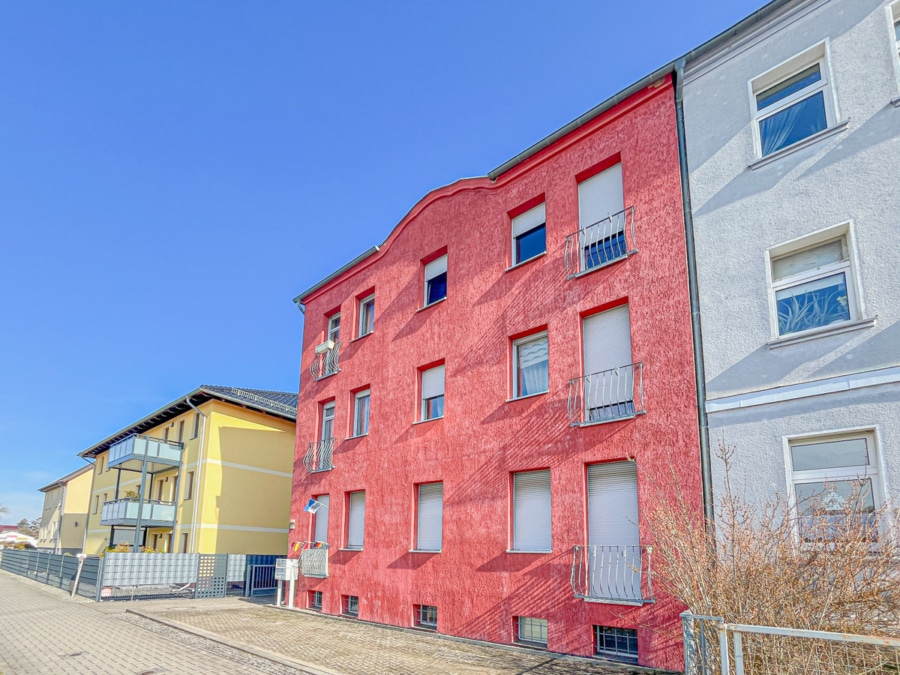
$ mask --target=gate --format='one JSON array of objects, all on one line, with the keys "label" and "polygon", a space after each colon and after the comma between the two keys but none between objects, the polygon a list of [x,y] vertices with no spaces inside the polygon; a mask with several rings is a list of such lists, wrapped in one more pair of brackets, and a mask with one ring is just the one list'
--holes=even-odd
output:
[{"label": "gate", "polygon": [[194,598],[220,598],[226,596],[227,576],[227,554],[199,554],[199,559],[197,579]]},{"label": "gate", "polygon": [[250,582],[248,595],[252,597],[262,595],[272,595],[276,593],[278,581],[275,578],[275,564],[265,565],[251,565],[249,575]]}]

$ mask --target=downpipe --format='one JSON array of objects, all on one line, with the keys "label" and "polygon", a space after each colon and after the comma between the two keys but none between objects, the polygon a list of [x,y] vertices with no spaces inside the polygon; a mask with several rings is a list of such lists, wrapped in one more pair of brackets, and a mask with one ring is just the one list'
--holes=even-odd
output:
[{"label": "downpipe", "polygon": [[197,519],[198,515],[199,503],[201,498],[202,470],[203,453],[205,445],[205,434],[207,422],[207,414],[203,412],[191,402],[189,395],[184,399],[189,407],[202,417],[202,422],[199,440],[199,444],[196,477],[195,475],[196,486],[192,486],[191,493],[194,502],[193,506],[192,521],[190,540],[190,551],[195,551],[196,535],[199,525]]}]

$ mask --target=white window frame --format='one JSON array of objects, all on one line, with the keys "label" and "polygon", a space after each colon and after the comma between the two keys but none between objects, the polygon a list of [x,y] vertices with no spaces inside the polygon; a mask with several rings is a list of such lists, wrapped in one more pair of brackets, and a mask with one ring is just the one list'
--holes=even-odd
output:
[{"label": "white window frame", "polygon": [[[552,476],[550,469],[539,469],[512,473],[512,504],[511,513],[512,521],[510,530],[511,540],[511,546],[507,553],[552,553],[553,529],[552,511],[553,507]],[[547,499],[548,537],[548,547],[545,549],[527,548],[517,535],[518,499],[518,478],[539,473],[547,473],[548,481]]]},{"label": "white window frame", "polygon": [[[334,438],[335,424],[335,416],[336,406],[335,401],[332,400],[321,405],[320,420],[321,424],[320,431],[320,440],[325,441]],[[331,421],[331,435],[326,437],[326,423]]]},{"label": "white window frame", "polygon": [[[897,34],[898,28],[900,25],[900,0],[899,0],[885,7],[887,15],[890,36],[892,47],[894,70],[898,89],[900,89],[900,39]],[[895,96],[891,102],[894,106],[900,106],[900,96]]]},{"label": "white window frame", "polygon": [[[755,150],[757,159],[767,158],[805,142],[809,138],[832,128],[839,120],[837,103],[833,86],[830,65],[830,41],[826,40],[816,44],[748,81],[748,86],[753,122],[753,133]],[[823,98],[825,109],[825,129],[764,155],[760,127],[762,121],[795,104],[819,92],[823,91]],[[758,110],[757,95],[773,87],[815,64],[819,65],[821,80],[761,110]]]},{"label": "white window frame", "polygon": [[[446,253],[423,265],[424,267],[423,309],[439,302],[446,299],[449,289],[445,287],[445,295],[429,303],[429,286],[432,280],[441,274],[448,274],[447,266],[448,264],[448,256]],[[428,267],[432,267],[431,273]]]},{"label": "white window frame", "polygon": [[[416,486],[416,512],[415,551],[420,552],[438,553],[442,551],[443,537],[443,482],[422,483]],[[438,525],[439,529],[438,542],[438,548],[425,548],[422,544],[422,492],[423,488],[434,490],[436,486],[440,486],[440,513]]]},{"label": "white window frame", "polygon": [[[346,504],[347,512],[347,522],[345,550],[363,550],[365,535],[365,521],[366,493],[363,489],[356,491],[347,492]],[[359,540],[360,544],[351,543],[351,534],[358,534],[354,532],[351,533],[352,515],[352,506],[354,495],[362,495],[362,519],[360,525]]]},{"label": "white window frame", "polygon": [[[790,509],[798,514],[798,502],[794,485],[807,483],[867,479],[871,481],[874,507],[877,512],[885,503],[885,487],[883,478],[886,474],[881,450],[880,431],[878,427],[863,427],[829,430],[818,432],[784,436],[783,441],[784,462]],[[865,438],[871,455],[869,464],[855,466],[793,471],[792,447],[806,444]],[[794,535],[797,543],[803,543],[799,525],[795,527]],[[878,523],[879,538],[885,532],[885,523]],[[889,518],[891,514],[884,514],[884,518]]]},{"label": "white window frame", "polygon": [[[437,630],[438,613],[436,605],[423,605],[416,605],[414,609],[415,613],[415,626],[421,628],[432,630]],[[429,620],[433,609],[433,621]]]},{"label": "white window frame", "polygon": [[[549,340],[547,331],[542,331],[515,340],[513,341],[512,358],[512,399],[522,398],[544,394],[549,392]],[[523,395],[519,392],[519,352],[520,348],[534,342],[541,340],[547,341],[548,365],[547,381],[546,388],[541,391]]]},{"label": "white window frame", "polygon": [[374,332],[375,310],[375,293],[371,294],[359,300],[358,307],[359,318],[358,325],[358,333],[357,337],[361,338]]},{"label": "white window frame", "polygon": [[[371,408],[371,395],[370,388],[354,393],[353,412],[353,437],[359,437],[368,435],[369,431]],[[365,406],[365,413],[364,418],[360,419],[360,405],[362,399],[366,399]],[[363,425],[361,428],[361,421]]]},{"label": "white window frame", "polygon": [[[419,375],[420,381],[420,390],[419,421],[424,422],[443,418],[446,412],[446,367],[444,363],[430,368],[421,370]],[[424,381],[426,374],[438,369],[443,369],[443,385],[442,392],[439,396],[425,397]],[[427,405],[428,401],[439,397],[443,399],[442,415],[431,417],[427,417]]]},{"label": "white window frame", "polygon": [[[528,262],[546,254],[547,250],[546,239],[546,229],[547,225],[546,210],[546,202],[542,202],[510,219],[511,247],[511,268]],[[517,239],[541,227],[543,227],[545,232],[545,242],[544,251],[536,254],[530,257],[519,260],[517,254]],[[529,229],[523,229],[517,235],[517,220],[524,219],[529,216],[534,219],[535,223],[524,226]]]},{"label": "white window frame", "polygon": [[[359,596],[353,595],[342,596],[342,614],[349,616],[358,617],[359,613]],[[352,603],[355,607],[351,611],[351,599]]]},{"label": "white window frame", "polygon": [[[772,247],[766,250],[765,255],[770,321],[770,339],[774,342],[835,331],[866,317],[865,306],[861,291],[862,285],[859,276],[859,265],[854,226],[852,220],[838,225],[826,228]],[[779,327],[776,293],[820,278],[824,278],[841,272],[845,273],[845,281],[848,293],[848,307],[850,319],[791,333],[780,334]],[[829,243],[836,240],[842,240],[846,251],[846,260],[828,264],[822,267],[792,275],[776,281],[774,277],[774,263],[778,260],[817,246]]]},{"label": "white window frame", "polygon": [[[548,620],[536,617],[532,617],[516,616],[516,642],[532,645],[540,646],[546,648],[548,643],[549,624]],[[543,634],[543,639],[534,639],[534,630],[537,630],[539,635]]]},{"label": "white window frame", "polygon": [[338,311],[332,314],[327,317],[326,337],[326,341],[332,341],[336,344],[338,344],[340,340],[340,326],[341,312]]}]

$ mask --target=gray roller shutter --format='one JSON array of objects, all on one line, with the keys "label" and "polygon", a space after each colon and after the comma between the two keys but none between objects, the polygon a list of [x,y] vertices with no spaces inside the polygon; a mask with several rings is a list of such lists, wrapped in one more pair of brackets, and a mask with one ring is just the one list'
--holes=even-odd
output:
[{"label": "gray roller shutter", "polygon": [[347,548],[363,548],[364,530],[365,508],[365,491],[350,493],[349,500],[348,534],[347,539]]},{"label": "gray roller shutter", "polygon": [[329,495],[322,495],[315,498],[321,505],[315,514],[315,532],[314,537],[316,541],[327,542],[328,530],[328,524],[330,500]]},{"label": "gray roller shutter", "polygon": [[418,494],[417,533],[416,549],[428,551],[439,551],[442,547],[442,523],[443,483],[420,484]]},{"label": "gray roller shutter", "polygon": [[551,542],[551,513],[550,470],[514,473],[514,520],[513,549],[524,551],[550,551],[552,547]]}]

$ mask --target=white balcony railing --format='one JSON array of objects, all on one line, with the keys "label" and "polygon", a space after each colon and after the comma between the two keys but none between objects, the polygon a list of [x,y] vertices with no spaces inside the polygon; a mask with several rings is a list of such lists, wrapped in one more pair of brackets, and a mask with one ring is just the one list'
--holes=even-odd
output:
[{"label": "white balcony railing", "polygon": [[574,552],[571,576],[571,584],[575,597],[589,601],[628,604],[641,604],[655,602],[652,587],[652,547],[630,545],[616,546],[594,545],[579,545],[574,547]]},{"label": "white balcony railing", "polygon": [[315,356],[310,366],[310,373],[314,380],[319,380],[339,372],[339,358],[340,342],[329,341],[319,346],[323,349],[317,349]]},{"label": "white balcony railing", "polygon": [[567,406],[571,426],[582,426],[630,418],[645,413],[643,398],[643,363],[635,363],[573,379],[570,382]]},{"label": "white balcony railing", "polygon": [[326,439],[310,443],[304,458],[304,466],[310,472],[314,472],[325,471],[333,469],[333,453],[335,442],[335,438]]},{"label": "white balcony railing", "polygon": [[136,525],[139,513],[142,524],[149,525],[160,523],[171,524],[175,522],[176,508],[173,502],[146,500],[142,503],[137,499],[131,498],[123,498],[103,503],[101,514],[101,525]]},{"label": "white balcony railing", "polygon": [[566,239],[565,259],[567,280],[613,263],[630,255],[637,251],[634,236],[634,207],[632,206],[585,227],[570,235]]},{"label": "white balcony railing", "polygon": [[300,570],[302,575],[306,577],[321,578],[328,578],[328,544],[321,542],[304,542],[300,555]]}]

